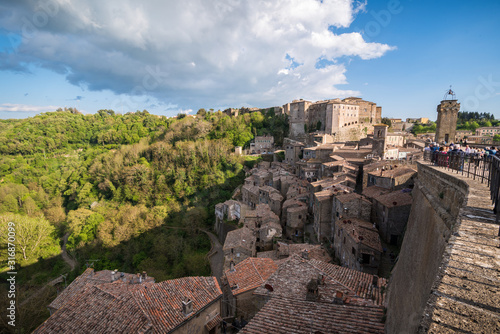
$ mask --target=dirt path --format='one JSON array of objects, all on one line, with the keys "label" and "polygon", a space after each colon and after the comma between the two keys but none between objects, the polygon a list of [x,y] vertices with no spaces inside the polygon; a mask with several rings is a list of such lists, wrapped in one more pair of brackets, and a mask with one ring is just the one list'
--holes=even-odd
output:
[{"label": "dirt path", "polygon": [[63,259],[70,267],[72,272],[76,267],[77,265],[77,262],[67,254],[66,247],[66,245],[70,234],[69,232],[64,235],[63,240],[62,252],[61,253]]},{"label": "dirt path", "polygon": [[213,233],[203,230],[210,238],[212,244],[212,248],[208,255],[207,255],[209,259],[212,273],[217,279],[220,285],[221,283],[221,278],[223,273],[224,257],[222,247],[217,237]]}]

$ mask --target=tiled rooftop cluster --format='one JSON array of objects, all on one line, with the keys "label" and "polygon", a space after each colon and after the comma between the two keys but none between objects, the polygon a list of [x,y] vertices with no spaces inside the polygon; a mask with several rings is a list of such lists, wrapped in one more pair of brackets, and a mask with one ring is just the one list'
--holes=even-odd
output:
[{"label": "tiled rooftop cluster", "polygon": [[366,307],[351,305],[337,305],[322,303],[318,303],[302,300],[294,300],[278,298],[272,298],[253,319],[240,333],[243,334],[277,334],[275,333],[290,334],[329,333],[358,333],[362,334],[373,333],[384,334],[384,325],[381,320],[383,316],[383,307]]},{"label": "tiled rooftop cluster", "polygon": [[[36,329],[34,333],[163,333],[169,333],[188,322],[205,308],[222,298],[222,292],[215,277],[187,277],[155,283],[153,279],[146,279],[141,283],[127,281],[119,279],[111,281],[111,274],[109,270],[94,272],[93,268],[89,268],[73,282],[68,287],[51,305],[56,310],[52,316]],[[184,313],[182,301],[189,301],[192,308],[191,313]]]},{"label": "tiled rooftop cluster", "polygon": [[225,274],[228,284],[232,291],[233,296],[256,288],[265,282],[269,277],[276,270],[278,266],[272,259],[266,258],[253,258],[251,257],[236,265],[233,270],[226,271]]}]

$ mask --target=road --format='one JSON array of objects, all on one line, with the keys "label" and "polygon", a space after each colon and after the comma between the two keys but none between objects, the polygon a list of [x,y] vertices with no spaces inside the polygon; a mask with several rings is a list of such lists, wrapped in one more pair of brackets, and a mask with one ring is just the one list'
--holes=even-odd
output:
[{"label": "road", "polygon": [[212,248],[209,254],[207,255],[210,262],[211,269],[212,275],[216,277],[220,285],[221,283],[221,279],[223,272],[224,257],[222,247],[217,237],[213,233],[203,230],[209,237],[211,241]]}]

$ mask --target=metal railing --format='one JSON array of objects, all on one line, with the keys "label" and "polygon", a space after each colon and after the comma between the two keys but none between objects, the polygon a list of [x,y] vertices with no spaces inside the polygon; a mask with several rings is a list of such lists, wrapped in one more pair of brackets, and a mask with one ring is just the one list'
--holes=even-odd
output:
[{"label": "metal railing", "polygon": [[[495,155],[466,154],[463,152],[452,152],[444,153],[437,151],[424,151],[424,160],[429,161],[436,166],[451,170],[457,173],[470,178],[476,179],[482,183],[486,183],[490,190],[490,197],[494,205],[494,212],[496,215],[496,223],[500,224],[500,158]],[[500,236],[500,227],[498,236]]]}]

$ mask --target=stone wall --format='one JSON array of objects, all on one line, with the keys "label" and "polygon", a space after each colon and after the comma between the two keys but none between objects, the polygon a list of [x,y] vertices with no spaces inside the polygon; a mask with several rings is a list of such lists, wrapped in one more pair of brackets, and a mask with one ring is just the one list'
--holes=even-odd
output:
[{"label": "stone wall", "polygon": [[386,326],[386,333],[416,333],[433,284],[441,266],[444,251],[457,220],[460,208],[465,205],[468,192],[468,184],[457,178],[432,167],[418,163],[418,179],[412,194],[414,199],[404,239],[398,261],[392,273],[388,290],[388,306]]}]

